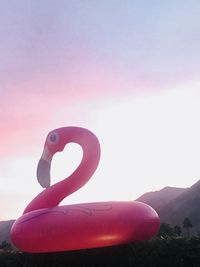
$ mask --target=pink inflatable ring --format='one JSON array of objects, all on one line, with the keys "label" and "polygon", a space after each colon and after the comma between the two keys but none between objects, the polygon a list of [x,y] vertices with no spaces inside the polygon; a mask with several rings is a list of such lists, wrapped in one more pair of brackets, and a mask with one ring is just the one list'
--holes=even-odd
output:
[{"label": "pink inflatable ring", "polygon": [[[89,203],[58,206],[63,199],[83,186],[88,181],[95,171],[98,165],[100,157],[100,146],[97,138],[93,133],[86,129],[77,127],[65,127],[54,130],[48,134],[44,147],[43,153],[38,164],[37,173],[37,177],[39,182],[45,189],[31,201],[20,218],[16,220],[11,230],[11,237],[13,242],[21,251],[34,253],[43,252],[51,252],[82,249],[109,246],[142,240],[148,240],[157,234],[160,224],[158,215],[149,205],[135,201]],[[55,153],[64,149],[65,145],[74,142],[81,146],[83,150],[83,156],[81,162],[75,171],[67,178],[62,181],[50,186],[50,170],[52,157]]]}]

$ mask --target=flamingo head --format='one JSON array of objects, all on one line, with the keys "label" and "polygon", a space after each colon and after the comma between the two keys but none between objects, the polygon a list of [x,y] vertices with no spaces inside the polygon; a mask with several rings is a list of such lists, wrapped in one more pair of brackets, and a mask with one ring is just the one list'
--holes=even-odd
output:
[{"label": "flamingo head", "polygon": [[45,143],[43,152],[38,164],[37,171],[37,177],[38,181],[42,187],[46,188],[50,186],[50,173],[51,163],[53,156],[56,152],[60,152],[64,149],[66,144],[73,142],[77,143],[83,147],[83,140],[90,138],[90,143],[95,142],[95,144],[97,143],[98,148],[96,149],[100,149],[98,143],[99,145],[97,138],[88,130],[84,128],[78,127],[63,127],[54,130],[50,132],[47,136]]},{"label": "flamingo head", "polygon": [[63,128],[56,129],[50,132],[47,136],[44,147],[43,152],[38,164],[37,171],[37,177],[38,181],[42,187],[46,188],[50,186],[50,173],[51,163],[53,156],[56,152],[62,152],[64,148],[67,143],[70,142],[67,132],[67,127]]}]

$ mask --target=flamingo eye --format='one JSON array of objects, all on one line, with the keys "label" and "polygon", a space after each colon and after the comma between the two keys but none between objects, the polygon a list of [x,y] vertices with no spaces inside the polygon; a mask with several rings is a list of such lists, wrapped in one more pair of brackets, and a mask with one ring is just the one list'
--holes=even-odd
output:
[{"label": "flamingo eye", "polygon": [[51,143],[56,143],[58,140],[58,134],[54,132],[50,134],[48,138],[48,141]]}]

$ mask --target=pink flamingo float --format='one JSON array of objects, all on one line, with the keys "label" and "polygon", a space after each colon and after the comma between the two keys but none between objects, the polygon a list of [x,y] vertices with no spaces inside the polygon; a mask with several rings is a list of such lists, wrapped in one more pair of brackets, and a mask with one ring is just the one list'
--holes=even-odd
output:
[{"label": "pink flamingo float", "polygon": [[[86,129],[78,127],[65,127],[50,131],[45,142],[43,153],[38,164],[37,173],[37,177],[40,184],[46,189],[36,196],[25,209],[23,214],[14,224],[11,230],[11,237],[13,242],[21,251],[35,253],[85,249],[116,245],[136,241],[147,240],[156,235],[159,229],[160,222],[157,214],[149,205],[135,201],[108,202],[77,204],[58,206],[63,199],[80,188],[88,181],[95,171],[98,165],[100,157],[100,146],[97,138],[93,133]],[[52,157],[55,153],[63,150],[66,144],[71,142],[79,144],[82,148],[83,152],[82,160],[76,170],[67,178],[51,186],[50,185],[50,170]]]}]

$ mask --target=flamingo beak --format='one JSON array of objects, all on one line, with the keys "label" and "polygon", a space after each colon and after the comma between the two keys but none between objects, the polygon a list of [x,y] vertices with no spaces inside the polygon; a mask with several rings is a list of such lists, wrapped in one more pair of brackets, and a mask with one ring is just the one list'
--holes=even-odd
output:
[{"label": "flamingo beak", "polygon": [[38,163],[37,170],[37,179],[39,183],[43,188],[47,188],[50,187],[50,180],[51,180],[50,176],[50,172],[52,156],[47,147],[45,147],[42,155]]}]

